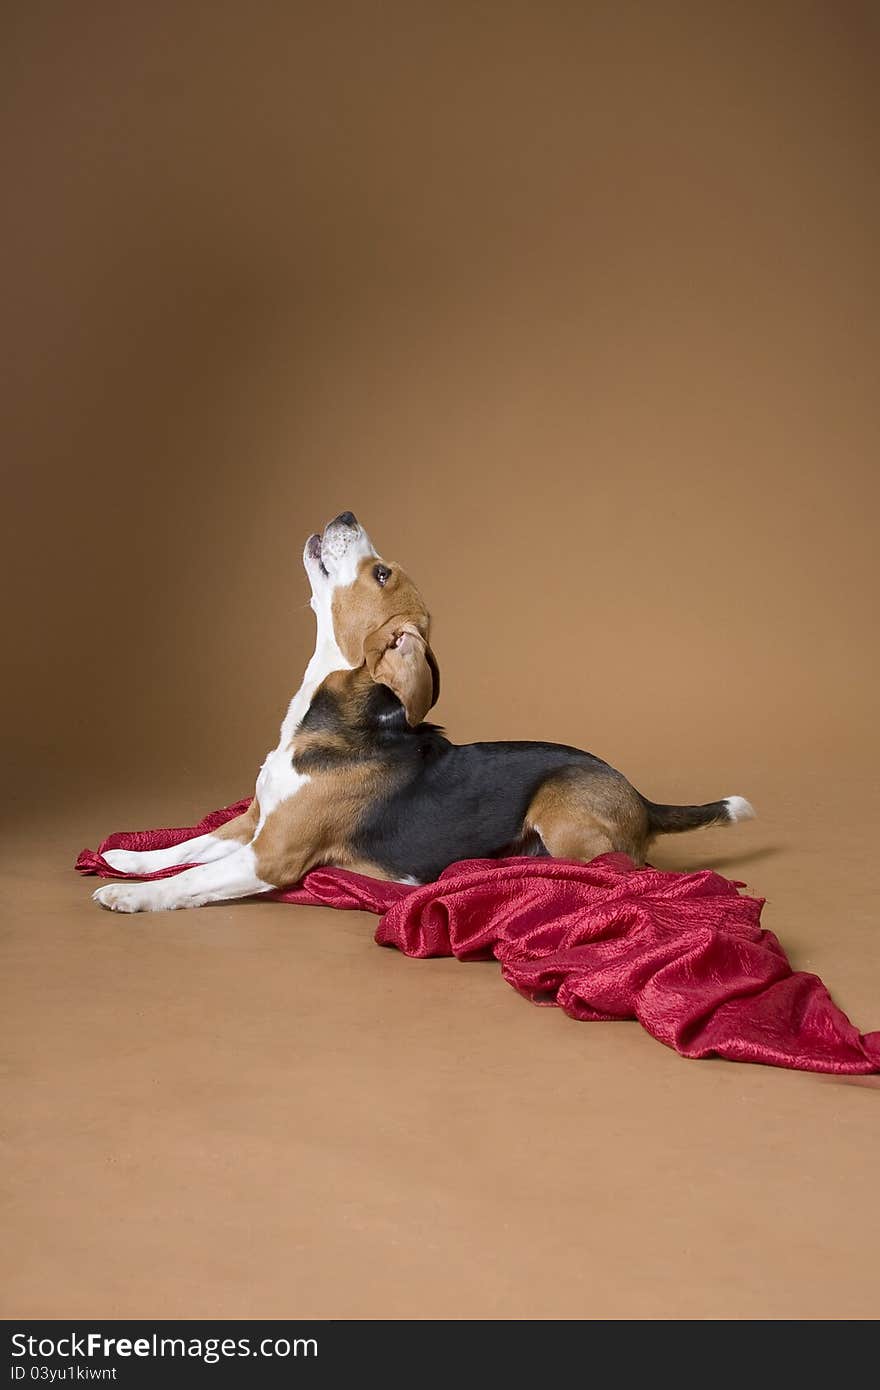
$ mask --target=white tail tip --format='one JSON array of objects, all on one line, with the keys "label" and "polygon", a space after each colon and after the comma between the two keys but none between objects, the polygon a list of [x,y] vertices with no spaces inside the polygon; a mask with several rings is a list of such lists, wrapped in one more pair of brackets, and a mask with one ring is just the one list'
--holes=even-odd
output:
[{"label": "white tail tip", "polygon": [[756,818],[756,811],[748,800],[740,796],[732,796],[724,799],[730,821],[735,822]]}]

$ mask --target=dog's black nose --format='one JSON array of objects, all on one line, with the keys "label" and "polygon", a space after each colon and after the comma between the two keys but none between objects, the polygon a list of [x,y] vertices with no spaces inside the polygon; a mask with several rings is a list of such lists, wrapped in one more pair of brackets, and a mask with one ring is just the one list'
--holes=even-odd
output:
[{"label": "dog's black nose", "polygon": [[358,527],[357,519],[351,511],[344,511],[335,518],[331,525],[340,525],[352,528]]}]

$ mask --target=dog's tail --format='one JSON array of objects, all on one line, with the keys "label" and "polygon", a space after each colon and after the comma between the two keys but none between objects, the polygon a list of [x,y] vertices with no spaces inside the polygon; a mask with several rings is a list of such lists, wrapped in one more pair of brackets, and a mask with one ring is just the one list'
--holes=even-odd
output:
[{"label": "dog's tail", "polygon": [[754,818],[756,813],[751,804],[742,796],[731,796],[724,799],[702,805],[681,806],[656,804],[643,798],[648,815],[649,834],[678,833],[717,824],[726,824]]}]

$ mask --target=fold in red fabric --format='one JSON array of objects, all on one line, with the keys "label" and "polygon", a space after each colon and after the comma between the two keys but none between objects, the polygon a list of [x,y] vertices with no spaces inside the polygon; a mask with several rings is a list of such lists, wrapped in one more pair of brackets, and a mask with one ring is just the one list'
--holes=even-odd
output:
[{"label": "fold in red fabric", "polygon": [[[381,915],[375,939],[414,957],[455,956],[462,960],[497,958],[505,980],[533,1003],[558,1006],[577,1020],[637,1019],[651,1035],[686,1058],[716,1057],[826,1073],[865,1074],[880,1070],[880,1031],[860,1035],[815,975],[793,970],[775,935],[759,926],[763,900],[741,894],[742,885],[711,871],[678,873],[635,867],[625,855],[607,854],[587,864],[544,858],[463,861],[450,866],[436,882],[417,887],[377,880],[334,867],[312,870],[299,885],[265,895],[279,901],[367,911]],[[141,851],[165,847],[214,829],[249,806],[247,799],[209,815],[195,827],[112,834],[94,851],[84,850],[75,866],[81,873],[124,878],[103,860],[105,850],[120,848]],[[185,865],[144,877],[162,878],[181,872]]]}]

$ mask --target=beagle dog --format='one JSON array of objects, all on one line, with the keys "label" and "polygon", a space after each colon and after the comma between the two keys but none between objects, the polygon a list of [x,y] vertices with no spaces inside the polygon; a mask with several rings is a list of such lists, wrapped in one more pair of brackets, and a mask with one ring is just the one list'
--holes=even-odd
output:
[{"label": "beagle dog", "polygon": [[295,883],[317,865],[335,865],[369,875],[415,884],[431,881],[455,860],[539,854],[586,861],[609,851],[622,851],[640,865],[653,835],[745,819],[755,814],[746,799],[736,796],[697,807],[650,803],[617,771],[590,752],[546,742],[490,742],[456,746],[424,718],[439,697],[439,670],[430,645],[430,615],[416,586],[397,564],[382,559],[354,515],[344,512],[307,541],[303,556],[317,622],[316,648],[282,724],[278,744],[264,760],[249,809],[219,829],[169,848],[145,852],[109,850],[104,857],[117,871],[138,876],[181,864],[194,866],[158,881],[105,884],[93,898],[116,912],[175,909],[246,897]]}]

